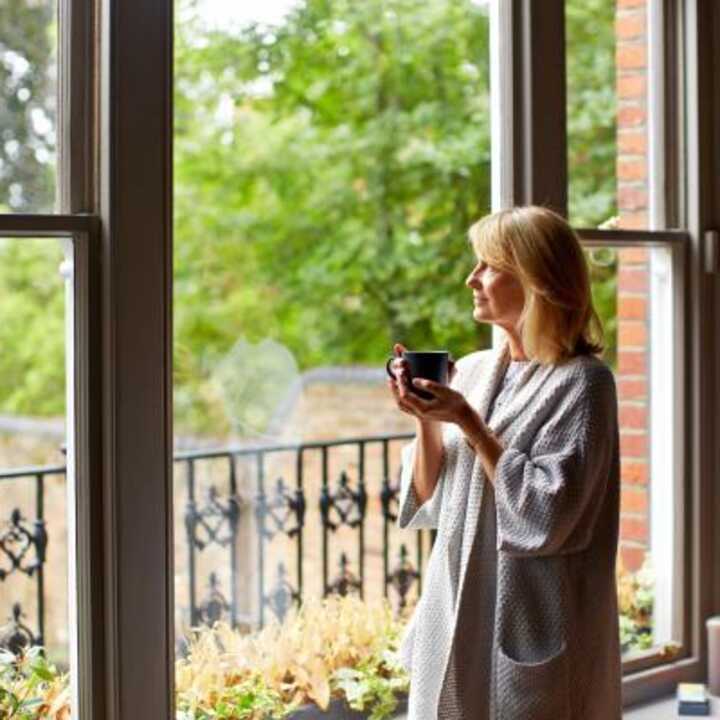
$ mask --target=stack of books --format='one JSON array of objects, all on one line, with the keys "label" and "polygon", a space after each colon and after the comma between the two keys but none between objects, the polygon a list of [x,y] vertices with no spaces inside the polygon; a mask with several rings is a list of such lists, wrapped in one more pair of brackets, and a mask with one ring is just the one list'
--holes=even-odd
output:
[{"label": "stack of books", "polygon": [[710,703],[706,687],[703,683],[679,683],[677,688],[678,712],[679,716],[708,716],[710,713]]}]

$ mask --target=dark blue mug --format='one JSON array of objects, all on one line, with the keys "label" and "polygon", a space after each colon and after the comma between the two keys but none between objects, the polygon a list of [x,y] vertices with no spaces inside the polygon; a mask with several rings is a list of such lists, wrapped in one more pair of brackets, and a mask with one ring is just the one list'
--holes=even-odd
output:
[{"label": "dark blue mug", "polygon": [[[435,396],[412,385],[412,378],[423,378],[443,384],[448,384],[449,373],[450,355],[448,351],[403,351],[402,358],[408,363],[410,376],[409,390],[424,399],[433,399]],[[390,356],[386,363],[386,371],[393,379],[397,379],[390,368],[391,363],[398,356]]]}]

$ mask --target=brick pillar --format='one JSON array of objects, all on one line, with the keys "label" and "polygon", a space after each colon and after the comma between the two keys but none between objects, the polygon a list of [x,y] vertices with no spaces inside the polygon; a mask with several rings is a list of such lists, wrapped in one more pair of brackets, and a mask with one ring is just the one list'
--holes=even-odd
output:
[{"label": "brick pillar", "polygon": [[[618,260],[617,312],[618,316],[618,369],[617,374],[621,447],[621,503],[620,552],[623,564],[628,570],[636,570],[643,562],[649,541],[648,513],[649,445],[648,400],[649,359],[648,304],[648,250],[631,248],[620,250]],[[620,228],[648,228],[647,39],[646,0],[617,0],[616,13],[617,168],[617,199]]]}]

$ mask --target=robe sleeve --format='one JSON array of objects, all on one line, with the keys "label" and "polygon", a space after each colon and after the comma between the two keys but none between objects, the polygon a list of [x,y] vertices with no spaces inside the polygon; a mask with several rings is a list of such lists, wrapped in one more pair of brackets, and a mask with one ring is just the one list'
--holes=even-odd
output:
[{"label": "robe sleeve", "polygon": [[420,504],[412,482],[416,443],[416,439],[402,448],[402,454],[400,480],[398,526],[402,529],[434,529],[438,527],[447,472],[447,453],[444,449],[438,480],[432,495],[424,503]]},{"label": "robe sleeve", "polygon": [[[439,472],[438,480],[433,493],[424,503],[420,504],[412,482],[417,439],[403,447],[401,454],[398,525],[402,529],[437,529],[446,488],[457,461],[458,449],[458,434],[450,424],[442,423],[443,443],[443,456]],[[449,386],[466,395],[472,380],[477,361],[477,354],[465,356],[456,362],[457,371]]]},{"label": "robe sleeve", "polygon": [[584,550],[590,543],[598,516],[603,504],[610,479],[617,481],[618,445],[617,403],[614,379],[610,370],[603,364],[583,368],[582,374],[568,386],[556,410],[539,430],[527,454],[511,447],[502,452],[495,470],[495,492],[497,527],[497,550],[515,556],[535,556],[565,554]]}]

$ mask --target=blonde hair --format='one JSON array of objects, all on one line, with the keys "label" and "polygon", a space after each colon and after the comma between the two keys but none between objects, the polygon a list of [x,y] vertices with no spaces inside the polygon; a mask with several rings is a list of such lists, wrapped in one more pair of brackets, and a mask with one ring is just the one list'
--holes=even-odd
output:
[{"label": "blonde hair", "polygon": [[565,219],[549,209],[535,205],[502,210],[483,218],[470,227],[469,239],[479,259],[499,269],[512,274],[521,282],[525,296],[525,303],[520,322],[521,337],[524,351],[529,357],[544,363],[560,363],[573,357],[600,353],[603,349],[603,333],[601,323],[593,306],[588,268],[579,239]]}]

